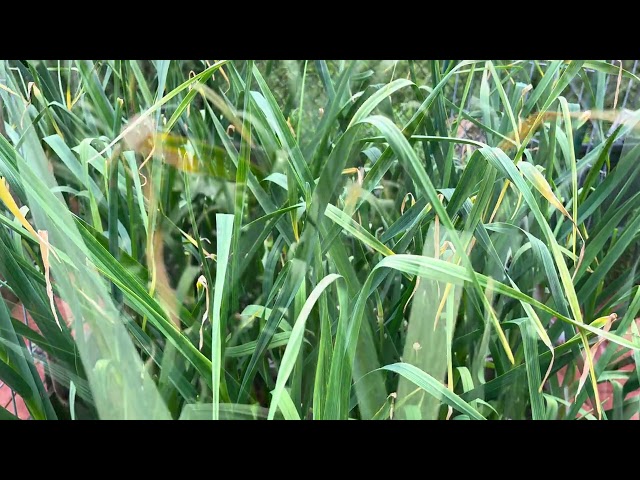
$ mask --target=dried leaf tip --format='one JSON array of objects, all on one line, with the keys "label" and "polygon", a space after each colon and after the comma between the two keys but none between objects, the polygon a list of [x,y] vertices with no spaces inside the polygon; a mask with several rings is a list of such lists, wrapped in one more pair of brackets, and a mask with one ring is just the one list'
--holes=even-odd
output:
[{"label": "dried leaf tip", "polygon": [[205,292],[205,311],[203,315],[200,329],[199,334],[199,345],[198,349],[202,351],[203,343],[203,331],[205,322],[208,316],[209,308],[209,297],[208,286],[206,278],[201,274],[197,281],[196,285],[198,289],[204,288]]},{"label": "dried leaf tip", "polygon": [[57,314],[51,281],[50,276],[50,266],[49,257],[50,245],[48,239],[48,232],[45,230],[38,230],[37,235],[39,240],[41,253],[43,264],[47,295],[50,303],[50,307],[57,325],[62,332],[62,328]]}]

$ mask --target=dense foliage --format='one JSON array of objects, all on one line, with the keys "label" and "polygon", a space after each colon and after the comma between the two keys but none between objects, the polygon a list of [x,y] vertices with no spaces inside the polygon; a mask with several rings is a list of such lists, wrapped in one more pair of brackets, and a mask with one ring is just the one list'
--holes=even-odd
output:
[{"label": "dense foliage", "polygon": [[637,265],[640,199],[638,159],[635,63],[599,61],[281,61],[3,61],[0,65],[0,200],[0,390],[14,394],[0,406],[0,418],[134,418],[437,419],[626,419],[639,414],[640,340],[635,319],[640,308]]}]

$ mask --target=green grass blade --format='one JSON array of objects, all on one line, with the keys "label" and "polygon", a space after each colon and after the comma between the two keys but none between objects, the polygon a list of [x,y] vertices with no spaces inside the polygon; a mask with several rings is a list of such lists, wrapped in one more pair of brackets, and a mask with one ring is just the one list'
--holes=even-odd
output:
[{"label": "green grass blade", "polygon": [[404,363],[398,363],[385,366],[381,369],[398,373],[412,382],[434,397],[461,412],[467,414],[471,418],[477,420],[485,420],[485,418],[475,409],[457,395],[451,392],[447,389],[439,382],[429,375],[412,365]]},{"label": "green grass blade", "polygon": [[272,399],[270,405],[268,418],[273,419],[277,410],[280,406],[281,397],[285,389],[286,383],[294,367],[300,351],[307,319],[312,309],[320,296],[329,285],[341,277],[335,274],[330,274],[321,280],[308,297],[293,327],[289,341],[281,362],[275,389],[272,393]]},{"label": "green grass blade", "polygon": [[216,223],[218,234],[215,287],[213,294],[212,329],[212,364],[213,420],[219,419],[219,405],[220,377],[221,371],[224,367],[222,360],[222,336],[224,332],[221,331],[221,315],[223,315],[222,306],[226,275],[231,243],[233,235],[233,224],[234,216],[227,214],[216,214]]}]

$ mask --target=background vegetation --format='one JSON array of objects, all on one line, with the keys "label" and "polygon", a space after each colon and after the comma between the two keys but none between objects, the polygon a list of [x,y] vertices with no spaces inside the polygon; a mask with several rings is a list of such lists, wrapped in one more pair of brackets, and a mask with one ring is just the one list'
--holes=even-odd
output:
[{"label": "background vegetation", "polygon": [[640,412],[638,363],[640,346],[635,319],[640,308],[637,265],[640,195],[636,61],[82,61],[3,61],[0,65],[0,175],[0,279],[0,387],[13,394],[0,407],[0,418],[313,419],[629,419]]}]

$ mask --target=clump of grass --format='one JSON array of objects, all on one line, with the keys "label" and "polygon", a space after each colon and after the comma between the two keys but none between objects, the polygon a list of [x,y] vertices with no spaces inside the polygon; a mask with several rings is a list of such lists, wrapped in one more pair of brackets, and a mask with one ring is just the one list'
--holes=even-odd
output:
[{"label": "clump of grass", "polygon": [[[637,372],[622,367],[637,360],[640,344],[634,320],[640,308],[639,277],[634,258],[640,229],[636,133],[640,110],[618,115],[622,84],[640,80],[627,67],[600,61],[540,62],[442,61],[416,62],[88,61],[5,61],[1,65],[0,173],[4,179],[0,217],[0,268],[3,296],[0,306],[0,379],[18,395],[33,419],[59,418],[520,419],[629,418],[639,413]],[[591,111],[575,102],[575,85],[594,93]],[[607,381],[616,383],[607,399],[600,394]],[[54,389],[36,367],[44,363]],[[17,412],[4,408],[1,417],[12,418]],[[609,158],[614,146],[619,150],[614,163]]]}]

